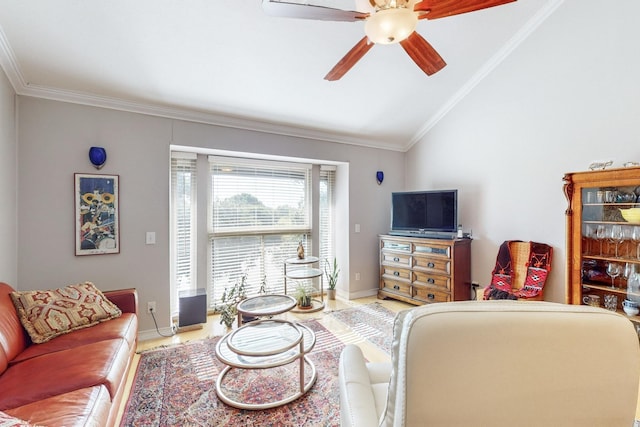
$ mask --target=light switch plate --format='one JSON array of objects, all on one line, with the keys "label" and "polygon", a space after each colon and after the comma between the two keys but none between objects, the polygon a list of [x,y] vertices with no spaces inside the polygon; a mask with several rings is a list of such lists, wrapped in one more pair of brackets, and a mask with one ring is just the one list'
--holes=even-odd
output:
[{"label": "light switch plate", "polygon": [[156,244],[156,233],[154,232],[146,232],[146,244],[151,245]]}]

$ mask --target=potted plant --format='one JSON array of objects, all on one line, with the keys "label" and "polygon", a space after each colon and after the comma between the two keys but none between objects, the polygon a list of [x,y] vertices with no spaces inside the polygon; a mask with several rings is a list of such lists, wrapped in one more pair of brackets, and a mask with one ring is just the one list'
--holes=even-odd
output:
[{"label": "potted plant", "polygon": [[336,257],[334,257],[332,265],[327,258],[325,261],[325,265],[324,272],[327,279],[328,285],[327,295],[329,300],[335,300],[337,282],[340,270],[339,270]]},{"label": "potted plant", "polygon": [[237,281],[229,290],[226,287],[221,298],[221,305],[216,307],[220,314],[220,324],[225,324],[227,328],[231,328],[234,321],[237,317],[237,306],[239,302],[246,298],[246,291],[245,287],[246,281],[246,274],[243,274],[240,279],[240,282]]},{"label": "potted plant", "polygon": [[312,296],[312,292],[311,288],[302,283],[298,283],[295,294],[296,294],[296,298],[299,308],[304,309],[308,309],[312,307],[312,301],[311,303]]}]

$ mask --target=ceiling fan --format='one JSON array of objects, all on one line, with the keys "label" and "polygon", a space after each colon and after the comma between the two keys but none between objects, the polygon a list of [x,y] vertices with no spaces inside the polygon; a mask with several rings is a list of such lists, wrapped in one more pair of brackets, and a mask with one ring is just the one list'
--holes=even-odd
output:
[{"label": "ceiling fan", "polygon": [[357,9],[361,11],[350,11],[330,7],[297,3],[281,0],[263,0],[262,4],[264,12],[273,16],[332,21],[365,21],[365,35],[329,72],[324,78],[330,81],[338,80],[343,76],[376,44],[388,44],[399,43],[416,64],[428,75],[432,75],[446,66],[445,62],[433,47],[420,35],[414,30],[419,19],[436,19],[502,5],[517,0],[356,0]]}]

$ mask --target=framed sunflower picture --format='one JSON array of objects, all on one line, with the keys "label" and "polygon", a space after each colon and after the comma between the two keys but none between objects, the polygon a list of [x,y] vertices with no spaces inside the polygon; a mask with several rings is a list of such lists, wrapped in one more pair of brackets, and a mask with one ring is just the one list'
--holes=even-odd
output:
[{"label": "framed sunflower picture", "polygon": [[119,235],[119,221],[118,196],[119,175],[82,174],[75,173],[75,255],[87,255],[112,254],[120,252]]}]

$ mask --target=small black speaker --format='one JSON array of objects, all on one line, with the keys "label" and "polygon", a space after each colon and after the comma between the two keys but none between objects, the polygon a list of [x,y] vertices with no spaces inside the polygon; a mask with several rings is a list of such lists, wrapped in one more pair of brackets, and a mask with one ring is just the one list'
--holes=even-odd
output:
[{"label": "small black speaker", "polygon": [[190,325],[206,323],[207,321],[206,292],[204,288],[200,288],[195,290],[187,290],[179,292],[179,327],[189,326]]}]

